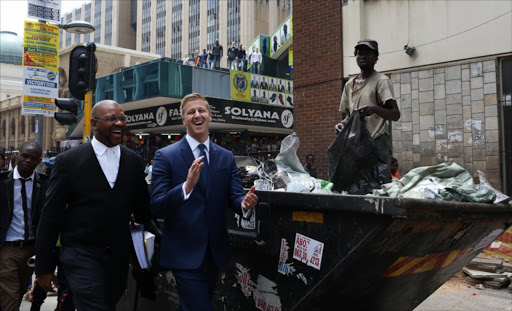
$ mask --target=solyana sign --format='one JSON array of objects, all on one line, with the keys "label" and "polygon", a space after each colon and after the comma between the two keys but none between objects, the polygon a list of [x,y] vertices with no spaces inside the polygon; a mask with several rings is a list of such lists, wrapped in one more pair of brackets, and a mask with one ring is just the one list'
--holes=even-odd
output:
[{"label": "solyana sign", "polygon": [[[284,128],[288,129],[293,127],[293,109],[284,107],[246,103],[244,103],[214,98],[207,98],[210,105],[212,116],[212,122],[230,124],[238,124],[268,127],[275,128]],[[174,103],[165,105],[128,111],[124,111],[127,117],[127,127],[129,130],[134,129],[146,129],[177,125],[182,125],[182,121],[180,113],[180,103]]]}]

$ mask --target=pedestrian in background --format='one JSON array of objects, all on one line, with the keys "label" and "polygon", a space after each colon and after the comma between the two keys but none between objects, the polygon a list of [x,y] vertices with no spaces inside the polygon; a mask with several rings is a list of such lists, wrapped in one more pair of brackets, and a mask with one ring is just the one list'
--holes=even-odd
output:
[{"label": "pedestrian in background", "polygon": [[208,60],[208,55],[209,55],[206,51],[206,49],[203,49],[203,53],[200,55],[199,62],[199,66],[202,68],[208,68],[207,62]]},{"label": "pedestrian in background", "polygon": [[236,63],[237,61],[237,65],[235,66],[235,70],[244,71],[246,71],[245,67],[246,59],[246,52],[242,44],[241,43],[238,49]]},{"label": "pedestrian in background", "polygon": [[212,119],[209,104],[201,94],[193,93],[182,98],[180,109],[183,123],[188,134],[178,142],[157,151],[154,160],[151,200],[151,210],[154,217],[164,218],[163,234],[161,244],[160,263],[162,267],[171,269],[176,279],[181,309],[185,311],[199,310],[204,311],[212,310],[211,300],[217,280],[219,267],[227,263],[229,259],[229,241],[226,224],[225,210],[228,205],[238,214],[248,218],[250,211],[257,205],[257,197],[254,193],[254,187],[246,194],[240,181],[233,153],[213,143],[209,138],[209,124]]},{"label": "pedestrian in background", "polygon": [[5,150],[1,147],[0,148],[0,173],[6,171],[7,171],[5,164],[6,162]]},{"label": "pedestrian in background", "polygon": [[35,169],[41,161],[42,149],[38,142],[30,141],[21,145],[17,161],[18,165],[15,165],[12,171],[0,173],[0,309],[4,311],[14,311],[19,309],[23,297],[29,286],[34,269],[28,266],[27,262],[34,254],[34,243],[39,220],[45,199],[45,194],[48,184],[48,179],[46,175],[37,173]]},{"label": "pedestrian in background", "polygon": [[262,61],[262,56],[260,52],[259,54],[259,49],[253,46],[253,52],[250,57],[250,62],[253,67],[253,73],[259,74],[260,72],[260,65]]},{"label": "pedestrian in background", "polygon": [[306,155],[306,163],[304,166],[304,170],[309,173],[310,176],[316,178],[317,178],[317,172],[315,166],[314,168],[315,159],[313,154],[310,154]]},{"label": "pedestrian in background", "polygon": [[127,280],[129,247],[131,242],[129,223],[133,212],[136,222],[141,223],[150,220],[148,205],[148,188],[144,178],[144,166],[142,158],[134,152],[120,145],[127,125],[125,113],[117,102],[110,100],[105,100],[96,104],[92,110],[91,125],[95,133],[92,141],[78,146],[57,156],[53,167],[45,205],[43,209],[37,234],[36,251],[36,275],[41,286],[47,291],[54,291],[53,287],[59,285],[55,275],[52,254],[60,232],[60,263],[64,269],[65,277],[73,293],[74,302],[78,310],[115,310],[115,306],[125,289]]},{"label": "pedestrian in background", "polygon": [[212,53],[214,57],[214,68],[218,70],[220,69],[220,62],[223,55],[223,46],[219,44],[219,40],[217,39],[215,42],[214,46],[212,48]]}]

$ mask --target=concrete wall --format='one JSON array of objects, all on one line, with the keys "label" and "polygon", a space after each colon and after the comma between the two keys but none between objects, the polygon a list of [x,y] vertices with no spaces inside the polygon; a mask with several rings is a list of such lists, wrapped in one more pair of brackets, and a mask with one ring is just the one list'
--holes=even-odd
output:
[{"label": "concrete wall", "polygon": [[[376,39],[379,43],[380,56],[377,68],[381,71],[385,71],[408,68],[458,60],[512,52],[512,1],[491,0],[481,1],[463,0],[459,1],[445,0],[397,1],[370,1],[348,0],[348,4],[342,7],[344,45],[343,49],[344,59],[344,77],[358,73],[359,69],[356,64],[353,55],[354,47],[358,40],[365,38]],[[416,50],[412,57],[405,54],[403,46],[407,44],[415,46]]]}]

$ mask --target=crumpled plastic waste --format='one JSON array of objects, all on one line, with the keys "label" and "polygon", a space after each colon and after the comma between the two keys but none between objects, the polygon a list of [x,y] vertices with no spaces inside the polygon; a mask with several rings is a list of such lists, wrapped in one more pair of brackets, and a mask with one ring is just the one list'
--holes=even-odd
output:
[{"label": "crumpled plastic waste", "polygon": [[275,160],[269,160],[259,163],[258,167],[254,170],[253,169],[241,168],[239,170],[244,187],[250,188],[245,185],[244,181],[252,180],[257,190],[278,190],[290,192],[332,193],[331,190],[334,185],[330,182],[311,177],[304,169],[297,156],[296,152],[299,145],[299,139],[296,133],[292,133],[282,140],[280,152]]},{"label": "crumpled plastic waste", "polygon": [[451,201],[485,203],[493,203],[496,198],[496,194],[493,190],[487,189],[477,189],[469,172],[455,163],[444,163],[434,166],[418,167],[411,170],[400,179],[393,179],[390,183],[382,184],[382,189],[373,191],[373,195],[380,196],[397,197]]}]

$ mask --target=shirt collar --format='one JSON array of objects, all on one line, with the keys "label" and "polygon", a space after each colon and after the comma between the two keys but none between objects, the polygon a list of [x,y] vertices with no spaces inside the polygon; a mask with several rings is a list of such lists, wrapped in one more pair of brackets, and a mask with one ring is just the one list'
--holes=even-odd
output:
[{"label": "shirt collar", "polygon": [[18,170],[18,169],[17,165],[13,171],[13,178],[16,179],[27,179],[25,180],[29,179],[33,181],[34,180],[34,176],[35,174],[33,171],[32,174],[27,178],[25,178],[21,176]]},{"label": "shirt collar", "polygon": [[111,150],[113,151],[115,156],[118,157],[119,157],[120,152],[120,148],[119,145],[114,146],[112,147],[108,147],[102,143],[94,137],[93,138],[91,142],[94,151],[97,156],[102,156],[107,150]]},{"label": "shirt collar", "polygon": [[[185,137],[192,151],[193,150],[195,149],[202,143],[199,142],[190,136],[188,135],[185,136]],[[206,150],[208,153],[210,149],[209,142],[209,138],[204,142],[201,144],[204,144],[206,148]]]}]

